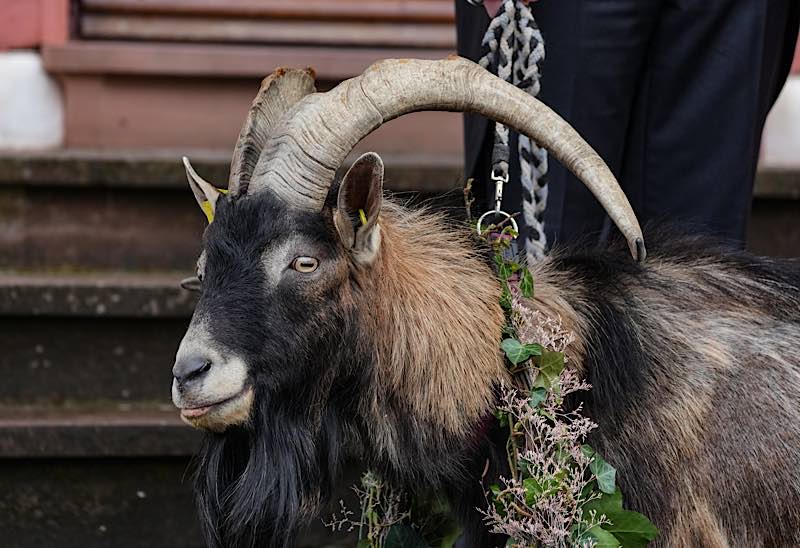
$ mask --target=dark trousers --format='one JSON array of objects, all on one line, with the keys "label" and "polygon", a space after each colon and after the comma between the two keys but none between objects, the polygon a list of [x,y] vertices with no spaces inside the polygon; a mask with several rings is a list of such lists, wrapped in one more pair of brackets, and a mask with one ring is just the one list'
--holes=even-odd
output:
[{"label": "dark trousers", "polygon": [[[681,223],[744,246],[762,130],[768,112],[788,76],[797,37],[800,3],[796,0],[538,0],[533,11],[545,39],[546,53],[540,98],[567,120],[598,152],[618,178],[642,225],[654,220]],[[545,219],[549,242],[606,239],[610,225],[601,207],[580,182],[552,159],[549,177],[550,195]],[[487,185],[493,126],[479,116],[465,115],[466,174],[477,179],[483,208],[491,208],[492,187]],[[456,0],[458,53],[476,61],[482,53],[480,42],[489,20],[484,8]],[[504,202],[507,211],[520,211],[520,185],[510,184]]]}]

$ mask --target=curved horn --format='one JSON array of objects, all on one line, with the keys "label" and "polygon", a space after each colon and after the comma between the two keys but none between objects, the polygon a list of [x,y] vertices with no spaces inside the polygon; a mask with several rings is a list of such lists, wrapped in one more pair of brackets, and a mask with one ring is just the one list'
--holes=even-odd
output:
[{"label": "curved horn", "polygon": [[263,80],[259,91],[252,104],[238,138],[231,163],[228,186],[231,194],[246,193],[254,169],[271,132],[284,113],[305,96],[316,91],[314,84],[314,73],[312,69],[299,70],[279,68]]},{"label": "curved horn", "polygon": [[336,171],[357,142],[385,122],[411,112],[428,110],[469,111],[481,114],[525,134],[547,149],[589,188],[627,239],[631,253],[638,260],[643,260],[645,252],[641,230],[631,206],[606,164],[572,127],[548,107],[514,86],[501,80],[476,64],[463,58],[453,56],[438,61],[393,59],[376,62],[359,76],[343,82],[329,92],[310,95],[293,107],[267,142],[253,174],[251,185],[253,193],[268,188],[285,201],[300,209],[321,210]]}]

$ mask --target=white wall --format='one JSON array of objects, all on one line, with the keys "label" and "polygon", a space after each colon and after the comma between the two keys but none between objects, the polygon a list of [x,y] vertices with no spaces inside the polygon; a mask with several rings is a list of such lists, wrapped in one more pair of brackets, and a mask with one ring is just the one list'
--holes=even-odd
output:
[{"label": "white wall", "polygon": [[56,82],[44,71],[40,55],[34,52],[24,51],[0,52],[0,148],[9,149],[40,149],[60,146],[63,141],[63,106],[60,90]]},{"label": "white wall", "polygon": [[762,148],[761,167],[770,167],[800,168],[800,75],[793,75],[788,80],[779,98],[768,117],[762,140]]}]

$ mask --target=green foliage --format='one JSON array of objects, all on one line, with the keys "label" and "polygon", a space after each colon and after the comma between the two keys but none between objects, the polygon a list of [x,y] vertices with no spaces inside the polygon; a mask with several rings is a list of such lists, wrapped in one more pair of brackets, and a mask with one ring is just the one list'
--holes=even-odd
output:
[{"label": "green foliage", "polygon": [[619,548],[621,545],[620,541],[612,534],[599,525],[595,525],[579,537],[579,542],[583,542],[593,540],[595,548]]},{"label": "green foliage", "polygon": [[552,390],[559,394],[558,384],[558,380],[564,368],[564,354],[560,352],[543,351],[536,363],[538,370],[536,378],[534,382],[534,387],[548,390]]},{"label": "green foliage", "polygon": [[529,404],[531,408],[535,408],[539,407],[541,403],[543,403],[546,398],[548,394],[548,389],[544,387],[538,387],[531,390],[529,394]]},{"label": "green foliage", "polygon": [[534,294],[534,287],[533,276],[527,268],[522,268],[521,271],[519,287],[523,297],[528,298],[533,298]]},{"label": "green foliage", "polygon": [[[657,537],[658,531],[645,515],[623,509],[623,498],[620,490],[617,486],[612,493],[604,493],[598,498],[587,503],[584,507],[584,513],[594,512],[598,515],[604,515],[608,521],[600,526],[604,532],[605,538],[614,537],[617,546],[628,548],[637,548],[645,546]],[[597,530],[591,530],[589,534],[595,534]]]},{"label": "green foliage", "polygon": [[604,493],[611,494],[615,493],[616,469],[609,464],[589,445],[582,445],[581,450],[586,456],[592,459],[590,469],[595,476],[599,489]]},{"label": "green foliage", "polygon": [[[533,277],[528,268],[514,261],[505,259],[502,254],[510,244],[508,239],[498,238],[493,245],[496,253],[494,257],[494,261],[497,268],[498,278],[501,284],[501,290],[500,303],[502,307],[506,312],[510,312],[512,301],[512,294],[509,283],[514,283],[518,289],[521,296],[528,299],[533,298],[534,294],[534,282]],[[516,238],[516,234],[510,228],[505,230],[503,234],[513,234]]]},{"label": "green foliage", "polygon": [[[587,478],[578,500],[582,500],[577,521],[572,524],[572,541],[576,546],[590,541],[598,548],[642,548],[658,536],[658,531],[645,515],[623,509],[622,494],[616,482],[616,469],[603,459],[591,446],[583,444],[580,448],[584,463],[588,462]],[[562,404],[562,377],[565,365],[563,353],[546,350],[542,345],[520,340],[514,325],[512,307],[514,294],[529,298],[533,297],[533,280],[529,271],[515,262],[503,259],[502,249],[496,249],[495,263],[503,289],[501,303],[509,316],[501,347],[508,361],[511,374],[518,372],[521,365],[536,371],[532,386],[525,404],[537,414],[553,424],[562,419],[553,406]],[[558,469],[545,472],[531,469],[531,463],[520,457],[525,448],[521,433],[524,429],[518,414],[497,410],[496,414],[503,428],[507,428],[510,434],[507,450],[509,463],[512,473],[512,483],[505,486],[491,485],[487,495],[497,514],[506,519],[513,519],[515,504],[522,501],[514,491],[514,485],[521,485],[524,495],[524,505],[533,509],[537,502],[552,496],[567,496],[570,476],[584,469],[574,460],[573,453],[563,446],[555,449],[550,457]],[[516,546],[518,541],[511,539],[506,546]]]},{"label": "green foliage", "polygon": [[509,361],[513,364],[516,365],[525,361],[535,356],[541,356],[543,351],[542,345],[536,344],[522,344],[519,340],[512,338],[506,338],[501,342],[501,347]]}]

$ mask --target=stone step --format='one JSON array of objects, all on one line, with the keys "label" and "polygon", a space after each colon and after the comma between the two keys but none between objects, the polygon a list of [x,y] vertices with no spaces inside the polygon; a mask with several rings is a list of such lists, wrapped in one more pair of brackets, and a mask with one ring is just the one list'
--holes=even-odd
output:
[{"label": "stone step", "polygon": [[757,177],[748,234],[748,249],[760,255],[791,257],[800,257],[800,184],[800,166],[795,168],[783,167],[765,168],[760,170]]},{"label": "stone step", "polygon": [[[191,157],[199,173],[219,186],[226,185],[230,154],[210,151],[108,152],[65,150],[47,153],[0,153],[0,268],[29,269],[82,269],[191,270],[198,254],[205,221],[188,189],[180,157],[185,154]],[[460,166],[456,157],[408,156],[387,156],[387,188],[400,193],[419,191],[425,197],[460,188]]]},{"label": "stone step", "polygon": [[0,532],[4,540],[2,545],[17,548],[36,548],[50,546],[65,548],[96,548],[113,546],[119,548],[199,548],[204,546],[194,509],[190,481],[185,477],[190,458],[159,457],[142,459],[120,458],[107,459],[85,458],[74,459],[52,458],[20,459],[6,458],[0,459]]},{"label": "stone step", "polygon": [[[65,187],[74,191],[83,188],[121,188],[159,190],[178,189],[183,190],[187,184],[181,157],[188,156],[199,173],[218,186],[226,187],[233,143],[228,150],[195,148],[106,150],[94,149],[58,149],[47,151],[24,151],[0,150],[0,187]],[[386,168],[386,187],[394,192],[416,191],[426,193],[438,193],[461,187],[461,156],[424,153],[389,153],[382,155]],[[357,154],[352,154],[343,164],[344,171]]]},{"label": "stone step", "polygon": [[184,334],[196,297],[176,285],[183,275],[176,273],[109,273],[75,274],[9,273],[0,273],[0,345],[4,350],[0,356],[0,404],[49,403],[77,403],[99,400],[117,403],[148,402],[170,405],[171,368],[178,343]]},{"label": "stone step", "polygon": [[[200,173],[221,187],[227,179],[228,154],[214,151],[108,152],[65,150],[38,154],[0,154],[0,268],[15,269],[191,270],[199,252],[204,220],[188,190],[179,157],[186,152],[193,157]],[[761,171],[758,176],[750,237],[752,250],[761,254],[795,256],[800,254],[800,226],[795,222],[800,210],[800,170],[771,169]],[[407,195],[419,194],[421,198],[440,197],[437,203],[460,208],[462,203],[459,159],[453,156],[395,155],[386,157],[388,189]]]},{"label": "stone step", "polygon": [[[149,405],[130,406],[94,404],[78,406],[0,406],[0,533],[3,539],[2,545],[17,548],[56,546],[63,548],[98,548],[112,546],[116,548],[199,548],[203,545],[195,512],[191,484],[191,457],[198,448],[201,434],[180,422],[174,409]],[[351,538],[332,535],[316,521],[297,544],[302,547],[342,547],[355,545]]]},{"label": "stone step", "polygon": [[85,547],[113,546],[130,547],[198,548],[203,545],[192,502],[191,483],[186,474],[191,456],[199,447],[199,433],[182,424],[174,411],[162,406],[123,406],[87,404],[69,407],[0,406],[0,507],[0,533],[4,539],[13,539],[13,546],[23,548],[38,546]]},{"label": "stone step", "polygon": [[13,405],[0,405],[0,455],[3,459],[12,458],[111,458],[188,457],[196,453],[200,442],[200,433],[184,424],[180,419],[177,410],[170,404],[141,404],[84,402],[76,405],[53,406]]},{"label": "stone step", "polygon": [[191,274],[191,269],[183,272],[97,272],[69,273],[33,271],[0,271],[0,316],[21,316],[130,318],[184,319],[191,315],[196,301],[196,294],[181,288],[179,284],[181,280]]}]

